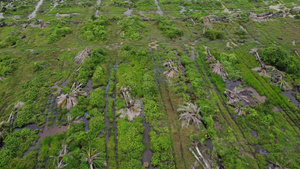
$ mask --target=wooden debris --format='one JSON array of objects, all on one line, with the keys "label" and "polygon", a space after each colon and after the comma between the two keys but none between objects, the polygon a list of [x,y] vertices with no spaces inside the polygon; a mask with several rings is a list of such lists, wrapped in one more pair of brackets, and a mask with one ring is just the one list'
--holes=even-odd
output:
[{"label": "wooden debris", "polygon": [[78,54],[75,58],[75,62],[78,64],[84,63],[83,62],[86,57],[90,57],[90,56],[92,52],[92,50],[88,48],[86,48],[86,49]]}]

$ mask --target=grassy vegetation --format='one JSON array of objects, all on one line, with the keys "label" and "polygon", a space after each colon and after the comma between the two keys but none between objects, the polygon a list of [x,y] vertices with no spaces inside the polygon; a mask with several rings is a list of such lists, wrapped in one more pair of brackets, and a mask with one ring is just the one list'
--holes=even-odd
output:
[{"label": "grassy vegetation", "polygon": [[[300,39],[298,14],[289,11],[300,3],[288,0],[278,1],[256,1],[242,0],[238,1],[188,0],[118,0],[113,1],[107,0],[96,1],[86,0],[57,2],[43,1],[33,19],[28,18],[38,4],[38,0],[1,2],[0,11],[4,16],[0,20],[0,168],[121,168],[190,168],[197,161],[191,151],[197,146],[212,168],[265,168],[271,165],[281,168],[299,168],[300,164],[299,158],[300,114],[299,106],[300,66],[299,47]],[[250,17],[249,13],[260,14],[267,12],[275,12],[281,9],[285,11],[286,17],[279,14],[259,22]],[[185,122],[184,114],[189,112],[193,120],[200,123]],[[194,105],[198,111],[178,109],[185,105]],[[65,103],[72,107],[58,105],[60,97],[66,97]],[[133,10],[129,18],[123,13],[128,10]],[[234,91],[236,86],[236,96],[229,96],[228,92]],[[263,73],[264,65],[273,68]],[[287,90],[281,85],[290,85]]]}]

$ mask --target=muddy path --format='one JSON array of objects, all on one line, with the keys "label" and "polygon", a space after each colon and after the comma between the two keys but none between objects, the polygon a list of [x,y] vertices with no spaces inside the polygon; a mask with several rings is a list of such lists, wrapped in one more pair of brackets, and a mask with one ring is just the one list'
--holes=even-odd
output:
[{"label": "muddy path", "polygon": [[251,38],[253,41],[260,45],[262,45],[262,44],[259,40],[255,39],[253,35],[251,34],[250,33],[244,26],[239,23],[237,24],[239,24],[241,29],[245,31]]},{"label": "muddy path", "polygon": [[232,80],[226,79],[225,84],[225,88],[231,90],[238,86],[243,84],[242,81],[238,80],[234,81]]},{"label": "muddy path", "polygon": [[179,68],[180,68],[181,72],[183,73],[181,74],[182,78],[185,78],[185,69],[181,62],[181,57],[179,56],[177,51],[175,49],[174,51],[175,55],[178,59],[177,63]]},{"label": "muddy path", "polygon": [[106,159],[106,163],[108,168],[108,159],[109,161],[108,153],[108,149],[109,135],[109,131],[110,123],[108,115],[109,98],[109,89],[111,81],[111,77],[110,70],[111,64],[109,64],[108,73],[108,83],[105,89],[105,106],[104,113],[105,127],[106,125],[105,132],[105,143]]},{"label": "muddy path", "polygon": [[51,99],[48,107],[48,111],[46,119],[45,128],[44,130],[47,130],[48,129],[49,117],[50,112],[52,114],[55,104],[54,94],[53,96],[52,94]]},{"label": "muddy path", "polygon": [[114,130],[114,137],[115,145],[116,161],[116,165],[118,169],[118,142],[117,138],[118,134],[117,128],[116,113],[116,99],[117,93],[116,89],[117,83],[116,77],[118,65],[118,57],[116,57],[116,60],[114,66],[114,86],[113,103],[112,111],[113,115],[113,125],[112,123]]},{"label": "muddy path", "polygon": [[141,116],[143,120],[143,123],[142,121],[144,128],[143,139],[144,145],[145,143],[146,149],[144,153],[143,152],[142,164],[147,163],[148,163],[148,167],[149,169],[153,169],[153,166],[151,165],[151,161],[153,154],[150,149],[150,138],[149,134],[151,130],[151,128],[150,124],[146,122],[144,112],[144,106],[142,103],[142,109]]},{"label": "muddy path", "polygon": [[300,105],[300,103],[297,99],[295,95],[297,93],[298,93],[300,92],[296,90],[298,89],[296,89],[292,90],[282,91],[282,94],[290,100],[292,104],[293,103],[298,109]]},{"label": "muddy path", "polygon": [[[160,71],[160,74],[159,75],[161,76],[161,80],[163,83],[163,87],[166,87],[166,84],[165,79],[163,74],[164,72],[164,68],[163,64],[161,60],[161,58],[159,54],[158,49],[156,51],[158,58],[158,63],[155,64],[158,64],[158,67]],[[154,59],[155,61],[155,58]]]},{"label": "muddy path", "polygon": [[[159,71],[154,59],[153,54],[152,48],[150,48],[150,52],[153,64],[153,71],[155,75],[156,84],[158,88],[160,94],[159,94],[161,98],[162,102],[163,100],[161,89],[160,81],[162,81],[158,74]],[[172,147],[172,154],[174,158],[174,161],[175,169],[177,165],[176,164],[174,145]],[[170,126],[171,125],[168,125],[168,129],[171,135],[172,132],[172,130]],[[163,101],[164,110],[165,109],[166,111],[166,107]],[[167,115],[167,119],[169,123],[168,117]]]},{"label": "muddy path", "polygon": [[[152,49],[150,49],[151,54],[154,67],[154,70],[156,81],[165,110],[167,114],[167,118],[169,125],[169,130],[172,134],[173,140],[173,146],[174,150],[171,151],[173,151],[174,161],[175,167],[179,168],[179,166],[186,168],[186,162],[184,158],[182,144],[180,133],[180,124],[178,127],[177,122],[178,118],[177,117],[176,111],[174,108],[170,98],[169,92],[166,85],[165,84],[165,80],[163,74],[163,67],[161,61],[161,59],[157,50],[158,59],[154,58]],[[182,162],[183,160],[183,164],[176,162],[176,158]],[[171,129],[174,127],[175,131]]]}]

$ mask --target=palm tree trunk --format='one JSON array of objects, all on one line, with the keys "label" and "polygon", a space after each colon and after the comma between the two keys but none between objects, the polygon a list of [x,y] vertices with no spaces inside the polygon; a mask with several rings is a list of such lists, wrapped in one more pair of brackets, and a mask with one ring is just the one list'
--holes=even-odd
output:
[{"label": "palm tree trunk", "polygon": [[12,111],[7,122],[12,122],[12,119],[13,113]]},{"label": "palm tree trunk", "polygon": [[197,146],[195,146],[196,149],[198,153],[204,162],[207,168],[210,169],[211,169],[210,165],[209,164],[207,161],[203,156]]},{"label": "palm tree trunk", "polygon": [[201,165],[204,169],[207,169],[205,167],[199,158],[196,154],[192,149],[193,148],[189,148],[189,149],[192,153],[196,159]]}]

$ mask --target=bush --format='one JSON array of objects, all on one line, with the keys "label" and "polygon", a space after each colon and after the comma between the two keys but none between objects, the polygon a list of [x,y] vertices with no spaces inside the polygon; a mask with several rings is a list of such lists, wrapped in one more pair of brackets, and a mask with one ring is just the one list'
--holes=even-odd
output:
[{"label": "bush", "polygon": [[105,40],[107,34],[105,30],[106,30],[106,26],[108,22],[107,18],[105,16],[101,15],[97,20],[88,20],[85,24],[81,29],[81,38],[85,39],[89,41],[97,40]]},{"label": "bush", "polygon": [[91,57],[92,63],[96,65],[101,64],[106,62],[103,49],[99,48],[95,49],[94,48],[91,54]]},{"label": "bush", "polygon": [[267,48],[262,51],[262,55],[264,60],[266,64],[269,64],[275,66],[280,70],[282,70],[284,71],[288,65],[289,65],[291,61],[286,52],[280,47],[271,47]]},{"label": "bush", "polygon": [[296,96],[297,100],[299,100],[300,102],[300,94],[299,92]]},{"label": "bush", "polygon": [[288,55],[283,48],[275,46],[276,47],[271,47],[267,48],[262,51],[262,55],[265,62],[267,64],[274,66],[278,69],[282,71],[286,71],[288,73],[294,74],[299,76],[300,74],[300,62],[299,60]]},{"label": "bush", "polygon": [[22,157],[24,152],[29,148],[32,142],[37,139],[37,136],[35,132],[30,130],[31,129],[24,129],[22,130],[17,130],[11,133],[6,137],[5,136],[4,142],[3,140],[5,146],[1,149],[0,154],[0,167],[3,168],[8,168],[4,166],[6,166],[9,165],[11,161],[15,158],[20,158]]},{"label": "bush", "polygon": [[[86,83],[88,81],[89,77],[92,77],[94,73],[94,72],[97,68],[100,65],[106,62],[103,50],[101,49],[94,49],[91,54],[91,56],[90,58],[86,58],[83,64],[81,69],[80,70],[77,79],[80,82]],[[105,70],[104,73],[105,74],[106,74]]]},{"label": "bush", "polygon": [[120,168],[141,168],[141,165],[140,160],[142,160],[142,155],[145,150],[145,146],[143,143],[143,138],[142,134],[144,130],[141,117],[137,117],[131,122],[126,121],[128,120],[123,119],[119,119],[117,124],[118,134],[118,160],[120,164]]},{"label": "bush", "polygon": [[99,88],[96,89],[90,93],[90,97],[89,100],[90,104],[92,107],[103,108],[105,107],[105,91]]},{"label": "bush", "polygon": [[100,66],[98,66],[95,71],[92,78],[92,83],[93,87],[97,87],[105,85],[106,81],[106,76],[105,76],[103,68]]},{"label": "bush", "polygon": [[15,36],[11,35],[7,38],[5,40],[4,38],[1,42],[0,40],[0,48],[2,48],[15,45],[17,42],[17,38]]},{"label": "bush", "polygon": [[13,63],[14,63],[14,59],[10,58],[12,57],[6,56],[0,56],[0,76],[4,76],[14,71],[15,69],[15,67]]},{"label": "bush", "polygon": [[243,35],[246,35],[246,31],[245,31],[241,29],[240,29],[234,33],[237,35],[241,35],[239,36]]},{"label": "bush", "polygon": [[209,29],[205,31],[205,37],[206,37],[211,40],[221,39],[224,38],[224,32],[223,31],[219,31],[211,29]]},{"label": "bush", "polygon": [[135,17],[131,18],[127,18],[123,20],[122,19],[121,26],[122,24],[122,29],[124,32],[124,34],[125,38],[131,41],[136,41],[141,39],[142,37],[142,30],[146,28],[146,27],[143,22],[140,21],[139,17]]},{"label": "bush", "polygon": [[31,66],[34,70],[34,72],[40,71],[40,70],[44,69],[46,62],[42,61],[38,61],[40,62],[35,62],[33,63],[32,61]]},{"label": "bush", "polygon": [[60,40],[62,36],[63,37],[67,35],[67,34],[71,33],[71,29],[68,27],[64,27],[62,28],[58,28],[54,29],[52,33],[50,35],[48,41],[49,44],[51,44]]},{"label": "bush", "polygon": [[180,29],[175,27],[175,25],[170,21],[164,18],[158,18],[157,21],[159,29],[162,30],[165,36],[171,39],[174,39],[179,37],[183,35],[183,31]]}]

